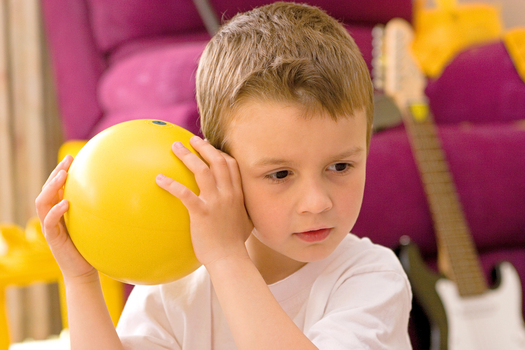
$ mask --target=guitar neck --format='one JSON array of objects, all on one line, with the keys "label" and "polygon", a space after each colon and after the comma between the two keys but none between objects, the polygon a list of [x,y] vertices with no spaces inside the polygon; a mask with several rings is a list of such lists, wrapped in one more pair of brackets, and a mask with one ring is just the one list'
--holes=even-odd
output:
[{"label": "guitar neck", "polygon": [[434,224],[438,245],[438,257],[440,270],[450,279],[456,282],[460,295],[464,296],[481,294],[487,290],[486,282],[468,226],[457,193],[437,132],[436,126],[425,102],[420,100],[418,103],[410,103],[404,114],[403,119],[427,197]]}]

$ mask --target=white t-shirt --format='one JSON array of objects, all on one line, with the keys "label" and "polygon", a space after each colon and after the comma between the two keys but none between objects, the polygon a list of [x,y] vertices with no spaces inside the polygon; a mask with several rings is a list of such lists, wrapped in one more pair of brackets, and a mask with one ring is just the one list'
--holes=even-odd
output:
[{"label": "white t-shirt", "polygon": [[[410,285],[398,259],[390,249],[371,243],[369,239],[349,234],[329,257],[321,261],[309,263],[288,277],[268,287],[284,310],[309,339],[321,350],[366,349],[411,349],[408,333],[408,322],[412,296]],[[117,328],[120,337],[126,349],[141,349],[226,350],[237,349],[206,269],[202,267],[188,276],[169,284],[150,286],[136,286],[129,297]]]}]

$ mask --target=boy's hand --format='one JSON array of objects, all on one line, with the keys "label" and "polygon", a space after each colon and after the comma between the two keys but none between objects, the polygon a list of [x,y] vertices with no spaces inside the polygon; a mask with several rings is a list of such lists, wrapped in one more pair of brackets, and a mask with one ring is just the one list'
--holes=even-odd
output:
[{"label": "boy's hand", "polygon": [[44,185],[42,191],[36,199],[35,202],[37,214],[40,220],[43,232],[47,242],[62,272],[65,281],[79,278],[88,281],[98,278],[97,271],[83,258],[74,245],[68,233],[63,220],[63,216],[69,207],[68,201],[63,199],[63,189],[67,176],[67,172],[73,160],[72,156],[68,155],[63,159],[53,171]]},{"label": "boy's hand", "polygon": [[186,187],[170,178],[160,175],[156,178],[158,185],[180,199],[189,211],[191,226],[191,234],[194,251],[198,260],[204,265],[232,256],[249,257],[244,244],[253,228],[245,208],[241,179],[237,163],[234,158],[216,149],[212,145],[198,137],[192,137],[190,143],[206,162],[187,149],[179,142],[175,142],[172,147],[174,153],[194,174],[200,190],[200,196],[196,195]]}]

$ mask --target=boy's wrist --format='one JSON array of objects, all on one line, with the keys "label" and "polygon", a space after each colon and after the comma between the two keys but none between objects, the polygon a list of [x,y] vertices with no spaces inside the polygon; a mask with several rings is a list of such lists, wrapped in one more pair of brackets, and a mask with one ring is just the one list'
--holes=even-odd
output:
[{"label": "boy's wrist", "polygon": [[233,267],[238,268],[246,263],[254,265],[252,261],[248,254],[247,250],[243,247],[245,249],[240,249],[222,257],[213,260],[207,263],[203,264],[210,274],[210,275],[216,272],[224,271],[226,269],[231,270]]},{"label": "boy's wrist", "polygon": [[94,270],[86,274],[77,276],[71,276],[63,275],[64,283],[66,287],[66,288],[70,286],[75,286],[95,284],[100,284],[100,280],[98,272],[96,269],[92,269]]}]

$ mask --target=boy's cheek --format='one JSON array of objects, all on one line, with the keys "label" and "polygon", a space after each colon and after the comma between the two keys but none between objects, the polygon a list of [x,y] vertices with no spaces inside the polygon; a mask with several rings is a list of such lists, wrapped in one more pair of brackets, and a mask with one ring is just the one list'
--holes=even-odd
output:
[{"label": "boy's cheek", "polygon": [[256,227],[265,225],[267,221],[272,221],[277,220],[278,214],[285,209],[280,205],[277,205],[276,201],[270,199],[266,192],[249,186],[245,186],[245,190],[244,197],[246,210],[252,222]]}]

